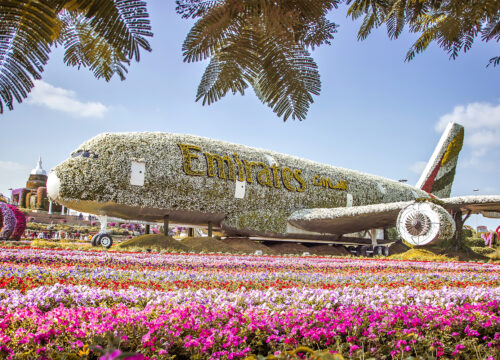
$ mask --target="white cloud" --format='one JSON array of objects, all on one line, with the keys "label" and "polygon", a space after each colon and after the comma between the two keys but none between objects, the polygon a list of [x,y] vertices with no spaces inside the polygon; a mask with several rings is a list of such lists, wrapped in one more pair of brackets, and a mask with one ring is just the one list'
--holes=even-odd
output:
[{"label": "white cloud", "polygon": [[417,161],[410,166],[410,170],[414,173],[418,175],[421,175],[423,172],[427,164],[427,162],[423,161]]},{"label": "white cloud", "polygon": [[31,168],[25,165],[19,163],[8,161],[0,161],[0,192],[9,197],[10,197],[10,193],[9,188],[17,188],[24,187],[29,176]]},{"label": "white cloud", "polygon": [[74,91],[56,87],[40,80],[35,81],[35,86],[32,90],[28,99],[28,103],[33,104],[41,105],[53,110],[65,112],[78,117],[95,117],[99,118],[103,117],[104,113],[110,109],[108,107],[99,102],[83,102],[77,99],[77,95]]},{"label": "white cloud", "polygon": [[465,145],[471,150],[469,158],[465,160],[464,165],[467,166],[477,165],[490,153],[492,149],[500,147],[500,104],[496,105],[488,103],[470,103],[472,104],[456,106],[451,113],[446,114],[442,116],[436,125],[436,131],[443,131],[448,122],[457,122],[465,127]]}]

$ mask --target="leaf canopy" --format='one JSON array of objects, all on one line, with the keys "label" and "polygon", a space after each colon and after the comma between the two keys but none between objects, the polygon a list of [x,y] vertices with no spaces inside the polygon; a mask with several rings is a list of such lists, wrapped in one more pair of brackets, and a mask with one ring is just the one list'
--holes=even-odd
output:
[{"label": "leaf canopy", "polygon": [[[455,59],[462,51],[467,52],[472,46],[475,39],[480,36],[483,41],[495,40],[500,42],[500,0],[346,0],[349,5],[348,15],[354,19],[364,16],[363,23],[358,32],[358,39],[365,39],[373,29],[386,24],[388,36],[392,39],[398,38],[407,24],[410,32],[419,34],[419,37],[407,52],[405,60],[410,61],[419,53],[425,51],[430,44],[435,42],[449,54],[451,59]],[[499,65],[500,57],[493,57],[488,64]]]},{"label": "leaf canopy", "polygon": [[59,45],[65,48],[64,62],[70,66],[89,68],[97,78],[103,78],[108,82],[116,73],[123,81],[131,59],[140,60],[140,50],[151,51],[147,38],[152,35],[145,2],[136,0],[0,0],[0,114],[5,106],[12,111],[14,100],[20,103],[27,97],[34,85],[33,80],[40,79],[52,47]]},{"label": "leaf canopy", "polygon": [[266,0],[224,0],[214,1],[192,0],[178,0],[177,11],[184,17],[198,19],[188,34],[183,45],[184,60],[189,63],[211,59],[201,80],[196,98],[206,104],[210,104],[220,99],[229,92],[243,94],[248,87],[252,87],[259,99],[285,121],[289,118],[301,120],[305,118],[310,105],[313,101],[312,95],[319,95],[321,86],[320,77],[317,67],[308,50],[331,42],[337,26],[326,18],[327,13],[337,5],[337,1],[311,0],[270,1]]}]

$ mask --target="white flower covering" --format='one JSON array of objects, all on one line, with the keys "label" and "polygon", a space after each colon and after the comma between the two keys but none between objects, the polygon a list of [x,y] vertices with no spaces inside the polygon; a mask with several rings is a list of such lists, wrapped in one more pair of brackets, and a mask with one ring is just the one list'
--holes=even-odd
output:
[{"label": "white flower covering", "polygon": [[407,201],[405,202],[398,202],[386,204],[381,204],[360,206],[349,208],[337,208],[327,209],[323,208],[319,209],[304,209],[296,212],[291,215],[290,220],[324,220],[342,217],[356,217],[362,215],[383,213],[395,210],[400,210],[412,203],[412,201]]},{"label": "white flower covering", "polygon": [[[294,212],[305,209],[345,207],[347,203],[347,194],[353,195],[353,206],[387,203],[413,200],[415,196],[426,197],[426,193],[411,186],[387,179],[333,166],[325,165],[291,156],[196,136],[149,132],[143,133],[107,133],[99,135],[80,146],[77,150],[87,150],[98,156],[70,158],[55,168],[56,173],[60,180],[60,202],[78,210],[93,213],[105,213],[121,217],[155,221],[168,214],[172,222],[186,217],[189,213],[200,223],[212,219],[225,219],[222,224],[225,230],[242,230],[254,234],[286,234],[287,219]],[[262,167],[253,167],[253,183],[247,183],[244,199],[235,199],[235,181],[227,179],[229,171],[226,166],[226,179],[219,178],[215,165],[215,177],[208,177],[204,152],[226,156],[234,160],[233,154],[237,154],[241,160],[270,164],[269,156],[275,160],[280,169],[278,189],[272,173],[273,185],[269,187],[258,182],[257,175]],[[291,191],[285,188],[281,171],[286,167],[293,171],[298,170],[305,183],[304,191]],[[200,176],[187,175],[184,170],[183,157],[179,143],[200,147],[202,152],[192,151],[199,159],[192,159],[192,170],[204,174]],[[143,159],[145,163],[145,186],[130,185],[131,160]],[[330,179],[333,188],[312,185],[323,178]],[[293,188],[301,189],[302,185],[292,174],[291,183]],[[234,162],[236,181],[239,175],[238,168]]]}]

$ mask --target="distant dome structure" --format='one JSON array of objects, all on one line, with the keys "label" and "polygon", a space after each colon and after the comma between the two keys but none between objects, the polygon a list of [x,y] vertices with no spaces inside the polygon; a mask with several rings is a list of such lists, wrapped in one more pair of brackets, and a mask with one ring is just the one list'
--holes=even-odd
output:
[{"label": "distant dome structure", "polygon": [[42,160],[40,155],[38,162],[36,166],[31,172],[28,180],[26,184],[26,188],[31,190],[35,190],[39,188],[40,187],[45,187],[46,185],[47,177],[47,173],[42,167]]},{"label": "distant dome structure", "polygon": [[[43,169],[41,156],[40,156],[36,165],[31,171],[25,187],[22,188],[12,189],[11,194],[11,200],[14,205],[30,210],[41,210],[48,211],[50,202],[47,197],[46,184],[48,176],[46,170]],[[51,210],[57,211],[60,209],[60,205],[54,204]]]},{"label": "distant dome structure", "polygon": [[42,159],[40,155],[39,158],[39,159],[37,164],[35,168],[31,171],[31,175],[42,175],[47,176],[47,174],[45,170],[43,169],[42,164]]}]

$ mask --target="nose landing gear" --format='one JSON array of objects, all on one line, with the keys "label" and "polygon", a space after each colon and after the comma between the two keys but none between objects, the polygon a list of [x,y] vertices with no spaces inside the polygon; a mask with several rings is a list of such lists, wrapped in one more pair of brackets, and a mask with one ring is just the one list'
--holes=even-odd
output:
[{"label": "nose landing gear", "polygon": [[92,246],[102,246],[107,249],[108,249],[112,246],[113,242],[111,235],[106,232],[107,222],[107,216],[98,216],[98,218],[101,224],[101,227],[100,232],[93,237],[91,243]]}]

